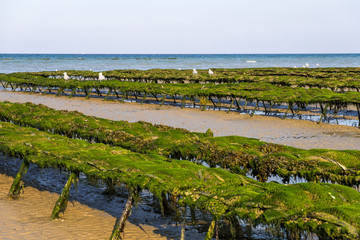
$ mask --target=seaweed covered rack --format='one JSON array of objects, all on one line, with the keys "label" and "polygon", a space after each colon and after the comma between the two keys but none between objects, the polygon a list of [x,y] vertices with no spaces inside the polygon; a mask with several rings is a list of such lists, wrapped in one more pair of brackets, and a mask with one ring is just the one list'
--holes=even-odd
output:
[{"label": "seaweed covered rack", "polygon": [[205,162],[211,167],[219,166],[229,170],[234,173],[256,177],[260,181],[265,182],[271,176],[279,176],[285,184],[291,178],[302,178],[308,181],[320,181],[337,183],[352,187],[360,185],[360,151],[348,150],[343,151],[322,149],[304,150],[276,144],[271,144],[254,139],[236,136],[214,137],[210,129],[205,133],[190,132],[186,130],[162,125],[155,125],[145,122],[130,123],[125,121],[113,121],[84,115],[78,112],[58,111],[45,106],[28,103],[22,104],[3,102],[0,105],[0,120],[14,123],[21,126],[33,127],[45,131],[55,133],[72,138],[82,139],[91,142],[103,143],[124,148],[138,153],[153,154],[180,160],[180,159],[199,163]]},{"label": "seaweed covered rack", "polygon": [[[243,68],[239,69],[213,69],[214,74],[209,75],[208,70],[197,69],[198,74],[194,75],[192,70],[162,69],[138,70],[133,69],[125,70],[115,70],[103,72],[107,79],[112,80],[140,82],[171,83],[214,83],[218,84],[223,83],[258,82],[267,82],[275,85],[284,86],[297,86],[306,87],[329,88],[336,91],[352,90],[359,91],[360,87],[360,68],[248,68],[250,69]],[[10,75],[22,78],[32,78],[37,77],[54,78],[58,79],[62,77],[62,71],[49,71],[47,72],[21,73],[15,73]],[[81,80],[98,80],[98,73],[90,71],[66,70],[70,78]]]},{"label": "seaweed covered rack", "polygon": [[[59,199],[55,204],[54,210],[52,214],[53,219],[59,216],[59,212],[65,210],[70,187],[76,181],[80,172],[92,177],[116,184],[122,184],[129,189],[129,197],[123,212],[116,223],[111,239],[118,239],[133,205],[138,200],[139,192],[143,189],[147,189],[153,193],[162,204],[164,209],[169,207],[179,214],[179,220],[184,227],[186,208],[195,209],[207,212],[213,217],[206,239],[210,239],[225,220],[230,224],[232,231],[235,235],[234,226],[238,225],[240,220],[245,221],[254,226],[260,225],[269,227],[276,233],[292,239],[299,239],[312,233],[322,238],[357,239],[360,233],[360,193],[349,187],[339,185],[315,182],[289,185],[284,185],[276,183],[263,183],[220,168],[210,168],[188,161],[171,159],[154,151],[135,152],[123,148],[114,144],[94,143],[80,139],[74,139],[46,131],[40,131],[42,127],[32,128],[18,125],[26,125],[25,122],[12,121],[16,124],[5,122],[0,123],[0,151],[9,156],[15,156],[23,159],[23,163],[9,193],[13,197],[18,196],[22,178],[30,164],[36,164],[41,167],[64,168],[70,172],[69,178]],[[197,134],[186,132],[186,134],[207,138],[206,134]],[[40,108],[39,112],[45,110],[50,113],[55,110]],[[144,124],[147,128],[152,129],[157,127]],[[93,117],[91,124],[100,120]],[[2,105],[2,109],[13,107]],[[157,126],[164,131],[165,126]],[[109,120],[109,124],[117,124]],[[176,131],[170,127],[168,131]],[[105,135],[112,134],[109,130]]]},{"label": "seaweed covered rack", "polygon": [[82,96],[87,98],[97,96],[107,99],[114,99],[136,101],[141,103],[150,102],[160,104],[171,104],[183,107],[197,107],[203,110],[214,109],[243,112],[252,115],[260,111],[265,113],[278,114],[282,117],[295,116],[300,117],[307,114],[315,115],[316,121],[320,122],[334,118],[345,117],[355,119],[353,124],[359,125],[360,111],[359,72],[357,68],[346,69],[256,69],[252,70],[230,69],[216,69],[215,74],[210,76],[203,71],[199,71],[199,75],[192,75],[189,70],[149,70],[145,71],[135,70],[122,70],[105,72],[106,80],[97,80],[98,73],[86,71],[68,71],[70,79],[64,81],[60,72],[18,73],[0,75],[0,82],[3,89],[18,91],[26,91],[44,93],[52,93],[58,95],[64,94],[70,96]]}]

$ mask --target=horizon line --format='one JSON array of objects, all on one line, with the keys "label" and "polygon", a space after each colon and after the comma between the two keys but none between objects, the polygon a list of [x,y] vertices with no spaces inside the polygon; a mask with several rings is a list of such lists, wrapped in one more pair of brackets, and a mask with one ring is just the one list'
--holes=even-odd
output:
[{"label": "horizon line", "polygon": [[44,53],[36,52],[31,53],[11,52],[0,52],[0,54],[52,54],[65,54],[63,55],[70,54],[76,54],[83,55],[92,54],[94,55],[99,54],[126,55],[291,55],[295,54],[302,55],[316,55],[323,54],[321,55],[342,54],[360,54],[360,52],[342,52],[322,53],[295,53],[297,52],[291,53],[62,53],[48,52]]}]

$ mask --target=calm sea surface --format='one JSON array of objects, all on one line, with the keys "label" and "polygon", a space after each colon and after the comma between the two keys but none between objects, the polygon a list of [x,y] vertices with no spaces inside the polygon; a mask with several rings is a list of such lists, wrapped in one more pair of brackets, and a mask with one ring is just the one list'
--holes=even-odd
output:
[{"label": "calm sea surface", "polygon": [[0,54],[0,73],[5,73],[31,71],[76,70],[86,70],[101,71],[119,69],[139,69],[143,70],[156,68],[171,69],[190,69],[194,68],[198,69],[217,68],[245,68],[268,67],[301,67],[307,63],[312,67],[360,67],[360,54]]}]

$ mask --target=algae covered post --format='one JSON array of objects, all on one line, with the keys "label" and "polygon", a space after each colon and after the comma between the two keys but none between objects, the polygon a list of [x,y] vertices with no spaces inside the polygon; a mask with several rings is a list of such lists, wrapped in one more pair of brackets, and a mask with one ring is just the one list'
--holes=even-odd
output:
[{"label": "algae covered post", "polygon": [[76,187],[78,179],[78,174],[73,172],[71,172],[67,182],[66,183],[61,194],[60,194],[59,198],[55,204],[53,211],[51,215],[51,219],[53,219],[53,220],[59,217],[60,212],[62,212],[64,213],[66,209],[69,197],[71,186],[72,185],[74,185]]},{"label": "algae covered post", "polygon": [[20,168],[20,169],[15,177],[9,192],[8,195],[9,197],[13,198],[17,198],[20,194],[21,190],[23,189],[23,185],[21,185],[21,184],[23,177],[27,172],[30,164],[28,161],[24,160],[23,161]]}]

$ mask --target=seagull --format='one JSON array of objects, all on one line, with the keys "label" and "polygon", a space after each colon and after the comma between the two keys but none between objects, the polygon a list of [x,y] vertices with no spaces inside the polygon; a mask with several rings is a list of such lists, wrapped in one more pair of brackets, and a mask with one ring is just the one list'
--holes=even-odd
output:
[{"label": "seagull", "polygon": [[64,80],[69,80],[69,77],[66,72],[63,73],[64,77]]},{"label": "seagull", "polygon": [[214,73],[210,68],[208,72],[209,74],[210,75],[214,75]]},{"label": "seagull", "polygon": [[198,73],[196,69],[193,69],[193,75],[199,74]]},{"label": "seagull", "polygon": [[101,71],[99,74],[99,78],[97,79],[102,80],[106,80],[106,79],[102,73]]}]

